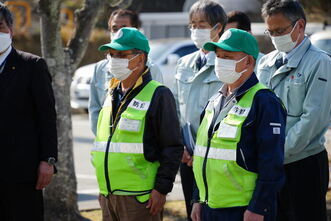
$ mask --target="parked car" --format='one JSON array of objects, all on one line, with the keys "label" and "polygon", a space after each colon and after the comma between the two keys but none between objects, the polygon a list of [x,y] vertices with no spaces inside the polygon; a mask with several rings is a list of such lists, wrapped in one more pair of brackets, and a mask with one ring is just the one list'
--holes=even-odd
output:
[{"label": "parked car", "polygon": [[[155,40],[150,41],[151,50],[148,56],[152,59],[153,63],[159,66],[161,70],[163,75],[164,85],[172,89],[174,82],[174,77],[176,69],[176,65],[179,58],[186,55],[198,50],[192,41],[188,39],[178,38],[171,38],[167,39]],[[94,70],[95,63],[93,63],[79,68],[75,71],[72,82],[70,91],[71,95],[71,107],[76,109],[81,108],[87,110],[88,106],[88,102],[90,90],[90,84],[91,80]]]},{"label": "parked car", "polygon": [[90,84],[92,76],[94,71],[95,63],[93,63],[79,68],[75,71],[71,85],[70,89],[71,103],[71,107],[75,109],[82,109],[80,108],[87,110],[88,108],[88,104],[90,89]]},{"label": "parked car", "polygon": [[326,52],[330,55],[331,55],[331,30],[326,30],[328,31],[323,31],[315,33],[310,37],[312,44],[317,47]]}]

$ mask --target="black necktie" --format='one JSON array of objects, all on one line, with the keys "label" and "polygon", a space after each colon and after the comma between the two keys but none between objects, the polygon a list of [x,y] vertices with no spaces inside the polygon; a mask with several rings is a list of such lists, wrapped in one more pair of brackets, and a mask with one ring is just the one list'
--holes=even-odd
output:
[{"label": "black necktie", "polygon": [[284,61],[283,57],[281,57],[277,59],[275,63],[276,68],[278,69],[282,66],[287,63],[287,61],[286,57]]},{"label": "black necktie", "polygon": [[206,64],[207,60],[205,56],[202,57],[200,56],[196,63],[199,70]]}]

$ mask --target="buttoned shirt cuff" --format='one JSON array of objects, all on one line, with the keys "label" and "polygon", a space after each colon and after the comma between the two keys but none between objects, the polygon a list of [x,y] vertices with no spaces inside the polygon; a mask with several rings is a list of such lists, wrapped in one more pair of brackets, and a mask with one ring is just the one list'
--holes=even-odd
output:
[{"label": "buttoned shirt cuff", "polygon": [[257,202],[256,200],[252,199],[249,204],[247,210],[248,210],[254,213],[265,216],[270,210],[270,206],[266,205],[267,204]]}]

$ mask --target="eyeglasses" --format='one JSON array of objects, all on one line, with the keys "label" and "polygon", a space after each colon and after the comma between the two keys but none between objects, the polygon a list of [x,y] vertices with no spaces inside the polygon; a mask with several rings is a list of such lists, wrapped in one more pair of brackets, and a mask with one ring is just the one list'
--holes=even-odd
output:
[{"label": "eyeglasses", "polygon": [[293,22],[288,26],[284,28],[281,28],[277,30],[273,31],[266,29],[264,32],[264,34],[270,37],[271,36],[280,36],[284,34],[290,27],[293,27],[293,29],[295,25],[298,20],[297,20]]},{"label": "eyeglasses", "polygon": [[218,27],[218,24],[220,23],[215,24],[212,28],[211,26],[211,29],[209,25],[203,25],[189,24],[188,26],[188,30],[189,28],[192,32],[193,29],[209,29],[213,30]]}]

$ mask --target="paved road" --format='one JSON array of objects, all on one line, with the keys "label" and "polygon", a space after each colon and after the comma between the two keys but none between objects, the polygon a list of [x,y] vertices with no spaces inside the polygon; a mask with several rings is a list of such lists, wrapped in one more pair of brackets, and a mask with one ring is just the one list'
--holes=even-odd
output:
[{"label": "paved road", "polygon": [[[93,135],[89,128],[88,116],[85,114],[81,114],[79,115],[73,115],[73,125],[74,147],[74,154],[76,175],[78,184],[77,188],[78,196],[78,204],[80,210],[100,208],[97,201],[98,189],[96,180],[94,170],[90,162],[90,149],[93,144]],[[183,194],[181,188],[180,179],[177,175],[175,184],[172,193],[168,195],[167,200],[183,200]]]}]

